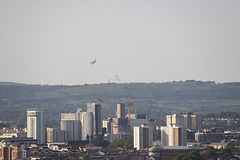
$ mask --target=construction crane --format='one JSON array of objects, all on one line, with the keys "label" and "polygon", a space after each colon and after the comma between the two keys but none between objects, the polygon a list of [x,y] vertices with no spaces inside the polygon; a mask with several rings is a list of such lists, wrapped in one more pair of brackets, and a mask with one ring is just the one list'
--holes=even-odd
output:
[{"label": "construction crane", "polygon": [[129,132],[130,134],[131,130],[130,117],[130,106],[134,104],[134,103],[130,101],[132,101],[132,97],[131,99],[129,98],[127,93],[122,83],[121,82],[119,77],[117,76],[119,75],[115,75],[120,84],[126,98],[127,98],[128,104],[128,117],[127,132]]},{"label": "construction crane", "polygon": [[16,128],[18,124],[22,117],[25,113],[22,113],[18,120],[17,120],[16,124],[11,127]]},{"label": "construction crane", "polygon": [[[108,87],[111,80],[112,79],[109,79],[104,91],[101,98],[100,97],[99,95],[98,102],[99,100],[102,107],[102,105],[103,99],[106,93]],[[106,100],[105,99],[106,103],[106,106],[111,117],[112,118],[113,118],[112,114]]]},{"label": "construction crane", "polygon": [[105,103],[109,113],[111,117],[111,119],[113,119],[113,115],[112,115],[109,105],[108,107],[108,103],[106,99],[105,98]]}]

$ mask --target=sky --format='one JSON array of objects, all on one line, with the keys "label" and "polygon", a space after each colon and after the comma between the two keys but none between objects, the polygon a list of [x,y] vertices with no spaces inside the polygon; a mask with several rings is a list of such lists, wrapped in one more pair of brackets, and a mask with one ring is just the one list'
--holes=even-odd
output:
[{"label": "sky", "polygon": [[[110,78],[112,82],[117,82],[115,75],[119,77],[122,83],[137,82],[160,82],[183,81],[192,79],[204,81],[229,82],[240,82],[240,76],[239,72],[240,64],[240,0],[180,0],[121,0],[117,1],[109,0],[40,0],[36,1],[28,0],[0,0],[0,81],[32,84],[53,85],[73,85],[107,83]],[[89,64],[96,58],[95,65]]]}]

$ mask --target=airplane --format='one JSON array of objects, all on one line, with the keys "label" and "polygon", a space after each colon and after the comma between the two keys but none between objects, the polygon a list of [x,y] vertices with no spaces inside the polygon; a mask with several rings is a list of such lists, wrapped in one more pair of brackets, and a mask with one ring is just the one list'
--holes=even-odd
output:
[{"label": "airplane", "polygon": [[96,59],[93,60],[95,61],[91,61],[90,64],[92,65],[96,63]]}]

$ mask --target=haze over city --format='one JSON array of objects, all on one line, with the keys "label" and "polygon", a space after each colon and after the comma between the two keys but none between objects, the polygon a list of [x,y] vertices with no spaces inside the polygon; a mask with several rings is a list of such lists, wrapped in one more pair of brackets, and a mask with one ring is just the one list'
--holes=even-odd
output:
[{"label": "haze over city", "polygon": [[[236,0],[226,1],[218,0],[206,1],[175,0],[171,1],[144,1],[140,0],[126,1],[109,1],[105,0],[97,1],[79,1],[45,0],[37,1],[23,0],[21,1],[0,1],[0,81],[14,82],[34,84],[63,84],[67,85],[80,84],[106,83],[110,77],[114,83],[114,78],[117,74],[123,82],[155,82],[178,81],[192,79],[205,81],[228,82],[240,82],[239,68],[240,50],[240,1]],[[89,64],[96,58],[96,64]]]}]

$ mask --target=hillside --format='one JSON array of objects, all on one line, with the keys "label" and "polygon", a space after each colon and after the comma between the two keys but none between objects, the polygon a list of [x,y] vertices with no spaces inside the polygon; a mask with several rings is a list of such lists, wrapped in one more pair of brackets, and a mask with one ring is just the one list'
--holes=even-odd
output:
[{"label": "hillside", "polygon": [[[216,84],[212,82],[188,81],[183,82],[153,83],[133,83],[123,84],[129,97],[133,97],[134,104],[131,108],[131,112],[144,113],[154,118],[159,118],[164,116],[173,112],[186,112],[190,111],[196,113],[202,114],[209,113],[219,113],[223,111],[240,111],[240,83],[237,82],[233,83]],[[87,102],[98,102],[99,95],[102,95],[107,84],[82,85],[74,86],[67,86],[59,85],[55,86],[45,85],[21,85],[9,83],[5,83],[5,85],[0,85],[0,121],[9,120],[15,122],[22,116],[19,125],[24,126],[26,122],[26,109],[34,107],[42,108],[45,112],[46,118],[46,124],[51,127],[55,126],[59,126],[61,113],[75,112],[77,108],[83,108],[85,111]],[[127,101],[120,84],[110,83],[104,99],[106,99],[110,108],[112,114],[115,115],[117,103],[127,103]],[[106,107],[105,103],[103,103],[102,112],[103,118],[107,118],[110,115]]]}]

